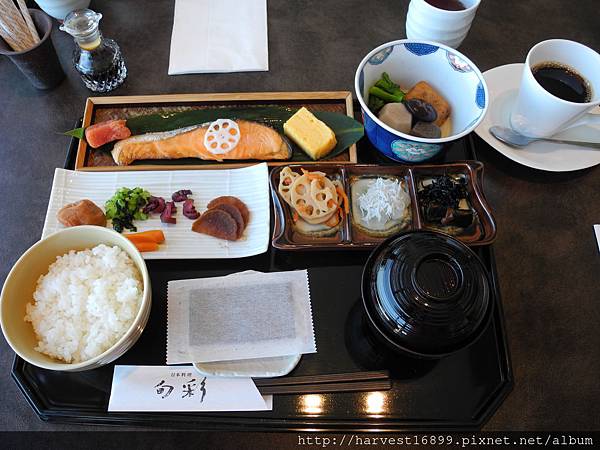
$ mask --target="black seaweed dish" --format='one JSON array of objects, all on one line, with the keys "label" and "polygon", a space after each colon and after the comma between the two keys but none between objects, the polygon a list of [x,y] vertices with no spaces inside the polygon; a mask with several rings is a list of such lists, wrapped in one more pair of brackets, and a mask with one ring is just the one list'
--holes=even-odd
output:
[{"label": "black seaweed dish", "polygon": [[369,324],[375,337],[394,351],[413,357],[427,359],[439,359],[463,349],[475,342],[489,324],[493,309],[490,284],[483,264],[477,255],[464,244],[448,235],[432,231],[410,231],[395,235],[382,242],[369,256],[362,275],[362,297]]}]

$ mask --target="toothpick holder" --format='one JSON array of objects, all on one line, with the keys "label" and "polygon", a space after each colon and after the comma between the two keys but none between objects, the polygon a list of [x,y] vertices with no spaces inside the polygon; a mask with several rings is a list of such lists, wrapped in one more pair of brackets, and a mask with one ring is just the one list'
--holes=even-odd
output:
[{"label": "toothpick holder", "polygon": [[48,15],[39,10],[33,9],[29,9],[30,14],[41,38],[40,42],[35,46],[27,50],[20,52],[16,52],[0,37],[0,54],[5,55],[10,59],[29,80],[34,87],[44,90],[54,88],[64,79],[65,75],[50,37],[53,26],[53,21]]}]

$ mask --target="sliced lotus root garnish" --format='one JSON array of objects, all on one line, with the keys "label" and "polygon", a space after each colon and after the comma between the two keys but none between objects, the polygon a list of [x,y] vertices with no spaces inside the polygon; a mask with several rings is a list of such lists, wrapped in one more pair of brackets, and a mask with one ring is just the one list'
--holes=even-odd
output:
[{"label": "sliced lotus root garnish", "polygon": [[234,121],[230,119],[218,119],[210,124],[204,136],[204,145],[212,154],[224,154],[234,149],[240,141],[240,130],[238,124]]},{"label": "sliced lotus root garnish", "polygon": [[338,208],[337,195],[334,184],[327,178],[319,174],[311,173],[306,173],[299,177],[292,183],[290,191],[291,195],[291,205],[298,213],[300,217],[309,223],[314,224],[321,223],[327,221]]},{"label": "sliced lotus root garnish", "polygon": [[311,191],[310,189],[312,199],[317,208],[323,211],[328,212],[338,207],[337,196],[337,192],[334,184],[329,179],[325,178],[321,180],[312,180],[311,183]]},{"label": "sliced lotus root garnish", "polygon": [[300,175],[297,173],[292,171],[289,167],[285,167],[280,173],[280,178],[278,190],[280,194],[287,203],[291,205],[291,195],[290,190],[293,183]]}]

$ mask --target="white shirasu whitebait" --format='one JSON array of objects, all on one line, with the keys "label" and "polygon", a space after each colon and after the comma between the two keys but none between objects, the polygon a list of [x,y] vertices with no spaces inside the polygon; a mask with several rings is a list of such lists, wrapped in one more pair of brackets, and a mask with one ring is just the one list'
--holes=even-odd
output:
[{"label": "white shirasu whitebait", "polygon": [[358,203],[365,221],[376,219],[379,221],[383,218],[390,220],[395,220],[401,218],[406,207],[410,200],[408,195],[405,191],[398,180],[390,180],[382,178],[378,178],[372,182],[367,190],[359,196]]}]

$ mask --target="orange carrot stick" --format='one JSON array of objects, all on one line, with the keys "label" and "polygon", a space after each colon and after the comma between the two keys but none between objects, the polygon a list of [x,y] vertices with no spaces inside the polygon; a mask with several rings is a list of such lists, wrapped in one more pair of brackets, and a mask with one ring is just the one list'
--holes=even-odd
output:
[{"label": "orange carrot stick", "polygon": [[344,190],[340,186],[336,186],[336,190],[343,200],[344,210],[345,215],[349,214],[349,200]]},{"label": "orange carrot stick", "polygon": [[154,242],[158,244],[164,242],[165,238],[164,233],[160,230],[150,230],[144,232],[125,234],[124,236],[131,240],[133,242]]},{"label": "orange carrot stick", "polygon": [[337,212],[342,210],[341,209],[337,211],[325,222],[324,222],[326,226],[332,227],[332,228],[336,226],[340,223],[341,218],[340,215],[342,214]]},{"label": "orange carrot stick", "polygon": [[154,242],[144,241],[140,241],[138,242],[133,242],[136,247],[140,252],[156,251],[160,248],[159,247],[158,243]]}]

